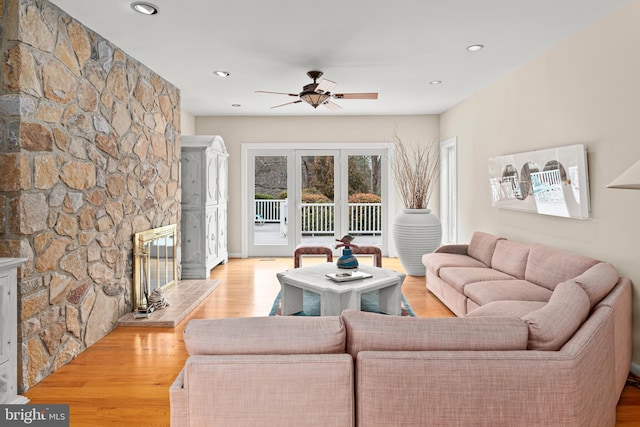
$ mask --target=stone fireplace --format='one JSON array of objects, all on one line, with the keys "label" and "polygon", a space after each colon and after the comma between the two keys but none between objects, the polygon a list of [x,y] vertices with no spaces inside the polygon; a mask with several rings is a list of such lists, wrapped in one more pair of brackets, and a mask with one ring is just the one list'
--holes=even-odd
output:
[{"label": "stone fireplace", "polygon": [[46,0],[0,0],[0,29],[3,58],[0,76],[0,206],[0,256],[28,259],[18,272],[18,339],[20,391],[28,389],[109,333],[123,314],[133,311],[133,242],[135,233],[180,222],[180,94],[178,89],[148,68]]}]

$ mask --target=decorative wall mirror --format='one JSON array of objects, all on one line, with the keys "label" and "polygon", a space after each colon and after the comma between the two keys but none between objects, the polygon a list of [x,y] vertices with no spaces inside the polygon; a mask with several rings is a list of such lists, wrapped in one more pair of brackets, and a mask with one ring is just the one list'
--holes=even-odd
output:
[{"label": "decorative wall mirror", "polygon": [[133,293],[134,311],[148,306],[148,297],[156,288],[165,289],[177,283],[177,261],[176,257],[177,225],[173,224],[134,234],[134,280]]}]

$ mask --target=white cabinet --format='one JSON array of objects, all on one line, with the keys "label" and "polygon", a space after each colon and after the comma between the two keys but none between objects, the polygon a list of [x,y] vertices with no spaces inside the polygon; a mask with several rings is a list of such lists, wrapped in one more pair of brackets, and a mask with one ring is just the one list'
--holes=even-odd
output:
[{"label": "white cabinet", "polygon": [[226,263],[228,259],[227,240],[227,173],[228,155],[223,139],[219,136],[182,136],[181,168],[182,188],[181,251],[182,279],[207,279],[212,268],[221,263]]},{"label": "white cabinet", "polygon": [[20,404],[27,403],[28,399],[17,394],[18,363],[17,328],[17,268],[24,263],[27,259],[9,258],[0,258],[0,381],[0,404]]}]

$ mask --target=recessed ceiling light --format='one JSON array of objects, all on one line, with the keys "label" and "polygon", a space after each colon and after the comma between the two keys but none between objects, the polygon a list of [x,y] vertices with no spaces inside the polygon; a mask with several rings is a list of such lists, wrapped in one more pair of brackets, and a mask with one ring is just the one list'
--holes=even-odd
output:
[{"label": "recessed ceiling light", "polygon": [[230,73],[226,71],[218,70],[213,72],[215,73],[214,74],[220,77],[226,77],[230,76]]},{"label": "recessed ceiling light", "polygon": [[132,5],[131,6],[135,11],[145,15],[153,15],[157,14],[159,10],[158,7],[150,3],[144,2],[134,2],[130,4]]},{"label": "recessed ceiling light", "polygon": [[480,50],[484,48],[484,45],[478,44],[474,44],[476,45],[471,45],[467,47],[467,50],[473,52],[479,51]]},{"label": "recessed ceiling light", "polygon": [[429,82],[430,85],[438,85],[442,83],[442,81],[440,80],[434,80]]},{"label": "recessed ceiling light", "polygon": [[241,107],[241,104],[231,104],[232,107],[237,107],[235,108],[240,107]]}]

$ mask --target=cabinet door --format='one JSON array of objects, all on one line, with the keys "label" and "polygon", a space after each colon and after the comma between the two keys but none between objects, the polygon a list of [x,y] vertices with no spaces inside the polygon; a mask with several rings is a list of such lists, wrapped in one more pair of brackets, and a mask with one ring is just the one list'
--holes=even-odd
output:
[{"label": "cabinet door", "polygon": [[225,255],[227,252],[227,211],[225,207],[220,207],[218,210],[218,256]]},{"label": "cabinet door", "polygon": [[11,340],[10,335],[11,332],[10,325],[15,325],[15,319],[10,319],[12,312],[10,309],[10,282],[8,276],[0,276],[0,306],[1,310],[0,315],[0,365],[8,361],[9,357],[9,353],[8,344]]},{"label": "cabinet door", "polygon": [[202,231],[202,210],[188,211],[183,210],[181,231],[183,244],[182,253],[182,259],[183,263],[200,264],[204,263],[204,235]]},{"label": "cabinet door", "polygon": [[219,204],[218,193],[219,195],[218,187],[219,183],[218,176],[218,163],[217,156],[213,153],[207,153],[206,166],[206,176],[207,184],[206,188],[207,194],[207,204]]},{"label": "cabinet door", "polygon": [[222,204],[228,199],[227,195],[228,189],[227,179],[228,173],[227,168],[227,164],[228,160],[226,155],[217,155],[218,161],[218,189],[217,187],[219,203]]},{"label": "cabinet door", "polygon": [[217,257],[218,253],[218,213],[217,215],[218,209],[216,208],[207,211],[206,226],[207,250],[207,265]]},{"label": "cabinet door", "polygon": [[15,305],[11,298],[10,289],[11,282],[8,276],[0,276],[0,306],[1,310],[0,315],[0,404],[12,403],[9,401],[15,394],[15,381],[16,379],[14,371],[17,371],[16,364],[17,353],[11,355],[13,346],[9,344],[13,341],[11,328],[16,328],[16,311],[11,309],[11,304]]},{"label": "cabinet door", "polygon": [[190,206],[202,206],[205,202],[205,198],[203,180],[203,164],[204,160],[202,156],[202,150],[183,150],[181,157],[182,165],[182,204]]}]

